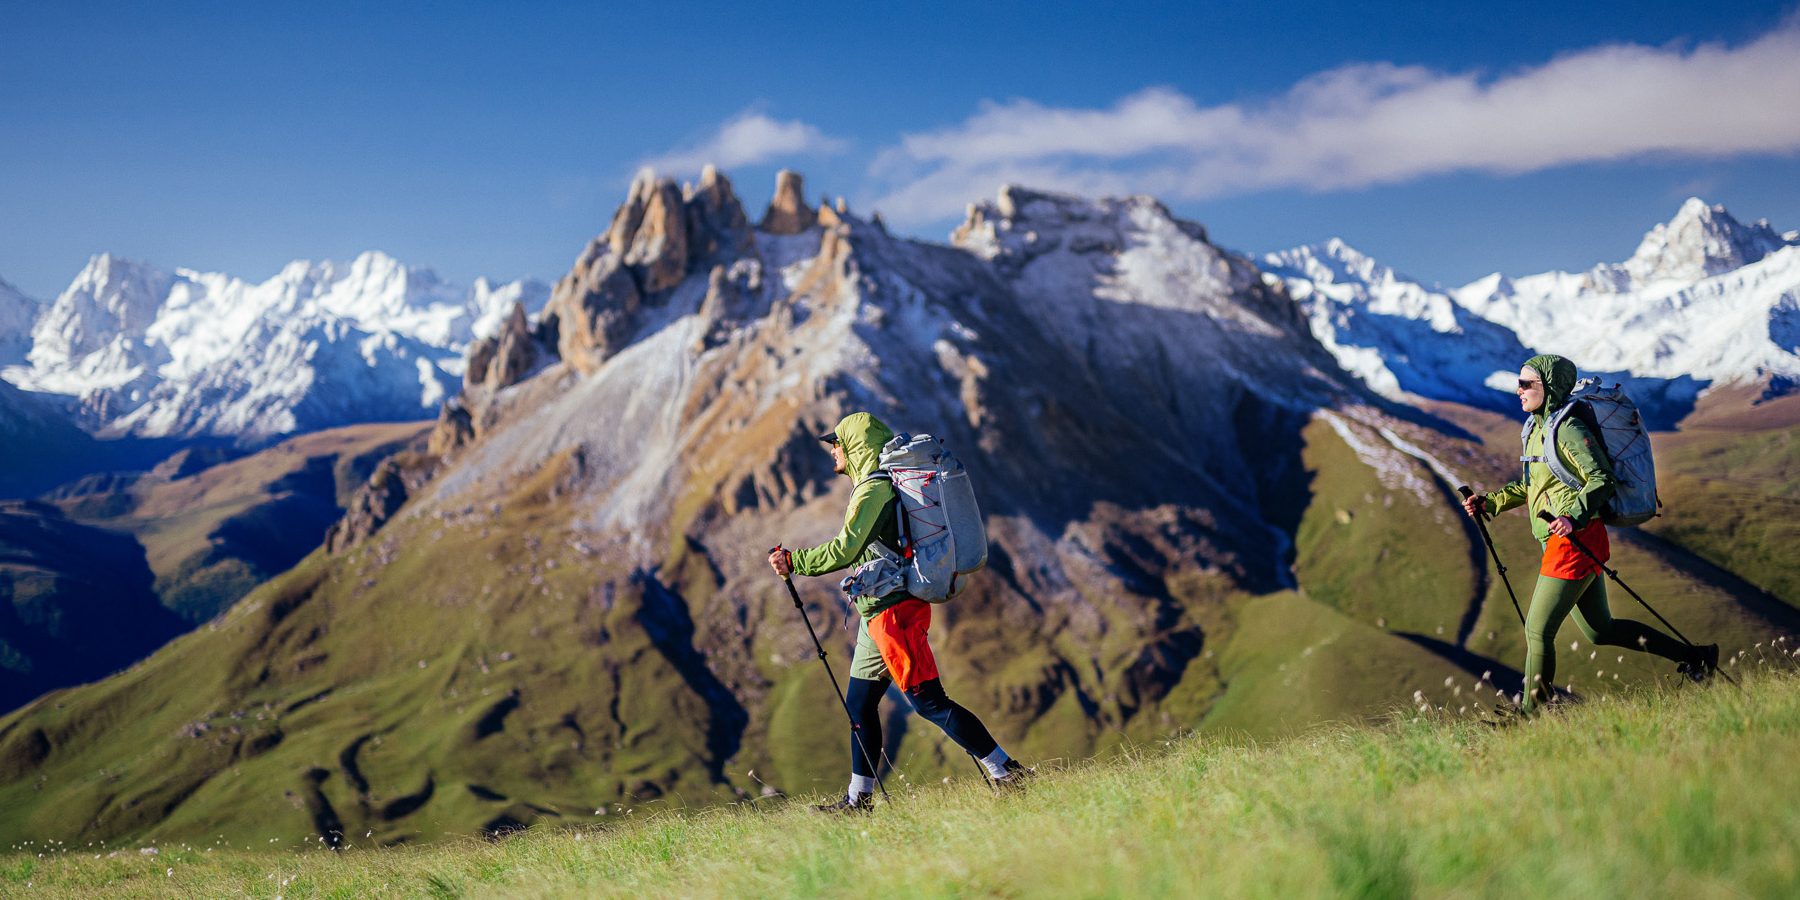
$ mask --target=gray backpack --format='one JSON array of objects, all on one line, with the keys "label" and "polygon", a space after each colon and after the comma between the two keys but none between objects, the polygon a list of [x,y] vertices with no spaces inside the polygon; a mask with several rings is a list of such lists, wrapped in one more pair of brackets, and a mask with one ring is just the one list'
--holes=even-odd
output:
[{"label": "gray backpack", "polygon": [[954,598],[966,584],[966,576],[984,567],[988,551],[984,525],[967,470],[935,436],[899,433],[883,447],[879,457],[879,470],[868,477],[889,480],[894,487],[902,544],[898,553],[876,541],[877,559],[858,567],[841,585],[853,597],[861,595],[882,596],[902,589],[913,596],[936,604]]},{"label": "gray backpack", "polygon": [[[1558,429],[1571,415],[1578,417],[1600,442],[1610,462],[1618,488],[1601,511],[1602,522],[1615,527],[1634,527],[1660,514],[1649,433],[1635,404],[1619,384],[1604,388],[1596,377],[1579,380],[1567,401],[1548,419],[1546,441],[1553,448]],[[1528,466],[1532,462],[1544,462],[1559,481],[1577,491],[1584,486],[1578,474],[1571,471],[1556,452],[1547,452],[1543,457],[1529,456],[1527,447],[1519,459]],[[1522,448],[1529,439],[1532,422],[1528,417],[1521,430]]]}]

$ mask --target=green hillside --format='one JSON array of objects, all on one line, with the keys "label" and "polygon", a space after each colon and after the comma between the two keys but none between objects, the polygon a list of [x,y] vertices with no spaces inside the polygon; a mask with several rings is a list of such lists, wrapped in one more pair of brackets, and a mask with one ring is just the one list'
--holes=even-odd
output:
[{"label": "green hillside", "polygon": [[261,451],[212,466],[198,449],[176,453],[139,478],[123,479],[123,486],[99,490],[68,489],[54,500],[72,518],[92,526],[131,535],[142,544],[155,580],[154,589],[164,605],[191,624],[204,622],[259,585],[294,565],[321,542],[326,529],[341,516],[351,493],[365,481],[378,462],[421,438],[426,428],[421,422],[349,426],[295,437]]},{"label": "green hillside", "polygon": [[1749,410],[1705,409],[1683,423],[1678,433],[1657,436],[1659,491],[1666,505],[1663,515],[1645,527],[1649,532],[1681,546],[1740,577],[1792,607],[1800,610],[1800,568],[1794,547],[1800,546],[1800,440],[1795,435],[1800,422],[1800,397],[1786,397]]},{"label": "green hillside", "polygon": [[342,853],[228,829],[191,840],[106,845],[16,844],[0,862],[0,885],[20,896],[83,897],[100,893],[148,897],[567,896],[866,896],[873,885],[896,896],[1399,896],[1790,897],[1800,886],[1800,854],[1790,837],[1800,831],[1800,770],[1785,763],[1800,735],[1800,681],[1785,641],[1755,648],[1735,664],[1744,688],[1677,686],[1595,699],[1510,728],[1495,729],[1449,710],[1400,710],[1385,725],[1322,727],[1275,745],[1239,745],[1196,736],[1137,748],[1119,757],[1044,772],[1026,793],[996,798],[970,774],[940,785],[893,779],[893,799],[864,818],[825,818],[786,798],[767,798],[693,815],[673,815],[653,803],[615,808],[599,823],[571,828],[538,828],[494,842],[468,840],[417,848],[380,849],[357,834]]},{"label": "green hillside", "polygon": [[[116,678],[46,697],[0,721],[0,841],[209,840],[220,833],[289,845],[339,831],[389,846],[503,831],[517,826],[602,824],[617,805],[694,809],[778,792],[826,793],[843,782],[841,713],[780,582],[752,565],[761,551],[680,540],[657,570],[626,570],[564,521],[558,490],[573,460],[538,471],[491,508],[404,517],[341,557],[315,553],[212,622]],[[1304,431],[1304,504],[1295,517],[1294,588],[1254,595],[1195,565],[1144,565],[1118,593],[1093,595],[1084,620],[1047,618],[1006,589],[1019,562],[999,559],[980,587],[942,609],[933,640],[951,692],[985,718],[1011,750],[1032,761],[1100,758],[1195,730],[1239,742],[1297,734],[1323,721],[1371,721],[1418,691],[1465,706],[1477,683],[1515,690],[1522,640],[1512,610],[1443,483],[1423,461],[1388,448],[1372,429],[1317,419]],[[1791,610],[1762,608],[1651,548],[1621,540],[1617,561],[1632,581],[1693,636],[1744,648],[1797,625]],[[968,777],[969,761],[895,703],[889,749],[901,783]],[[1666,662],[1582,646],[1572,628],[1565,675],[1585,697],[1656,683],[1669,674]],[[1114,570],[1135,560],[1178,559],[1180,550],[1115,529],[1102,511],[1070,531],[1084,545],[1107,548]],[[800,585],[842,677],[850,641],[825,581]],[[1536,547],[1518,518],[1495,526],[1519,590],[1529,592]],[[736,640],[754,668],[734,670],[716,650]],[[997,517],[994,534],[1012,546],[1014,524]],[[1083,692],[1077,669],[1106,692]],[[1452,441],[1444,452],[1481,455]]]}]

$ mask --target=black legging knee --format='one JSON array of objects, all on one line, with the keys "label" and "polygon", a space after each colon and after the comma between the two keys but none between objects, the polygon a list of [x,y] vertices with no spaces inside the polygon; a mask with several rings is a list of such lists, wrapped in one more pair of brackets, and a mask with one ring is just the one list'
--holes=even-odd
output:
[{"label": "black legging knee", "polygon": [[[918,715],[938,726],[958,746],[979,758],[989,756],[998,745],[979,718],[947,696],[938,678],[915,686],[906,696]],[[879,764],[883,741],[879,704],[888,684],[886,680],[870,680],[851,677],[848,681],[846,700],[854,722],[850,745],[853,775],[874,776],[874,766]]]},{"label": "black legging knee", "polygon": [[959,747],[979,758],[988,756],[999,746],[979,718],[947,696],[938,678],[917,685],[906,694],[916,712],[942,729]]}]

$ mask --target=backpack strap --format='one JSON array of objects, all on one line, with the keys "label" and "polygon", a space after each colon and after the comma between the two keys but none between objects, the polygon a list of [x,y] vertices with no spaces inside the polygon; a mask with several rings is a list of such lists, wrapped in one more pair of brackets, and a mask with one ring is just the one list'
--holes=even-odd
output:
[{"label": "backpack strap", "polygon": [[1528,444],[1535,417],[1528,415],[1522,425],[1520,434],[1521,450],[1519,460],[1522,464],[1522,474],[1521,483],[1529,484],[1530,478],[1529,465],[1534,462],[1543,462],[1543,456],[1526,455],[1529,450]]},{"label": "backpack strap", "polygon": [[1562,461],[1557,442],[1557,436],[1561,426],[1576,410],[1578,406],[1585,406],[1585,401],[1572,400],[1567,402],[1550,416],[1546,426],[1545,444],[1543,461],[1558,480],[1572,490],[1580,491],[1586,486],[1579,476],[1568,468]]},{"label": "backpack strap", "polygon": [[899,549],[890,548],[877,537],[873,542],[877,553],[898,562],[910,559],[913,553],[909,524],[900,495],[900,491],[891,473],[882,469],[878,469],[857,483],[858,488],[865,483],[875,480],[886,480],[893,486],[894,497],[889,504],[901,530],[902,543]]}]

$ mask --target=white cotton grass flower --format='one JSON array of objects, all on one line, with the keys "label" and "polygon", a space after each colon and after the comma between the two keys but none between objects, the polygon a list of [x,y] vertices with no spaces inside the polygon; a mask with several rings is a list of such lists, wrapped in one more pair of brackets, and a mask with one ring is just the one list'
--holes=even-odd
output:
[{"label": "white cotton grass flower", "polygon": [[1578,642],[1572,641],[1570,645],[1570,651],[1577,651],[1579,646]]},{"label": "white cotton grass flower", "polygon": [[1454,681],[1454,677],[1446,677],[1444,680],[1444,686],[1448,688],[1452,686]]}]

